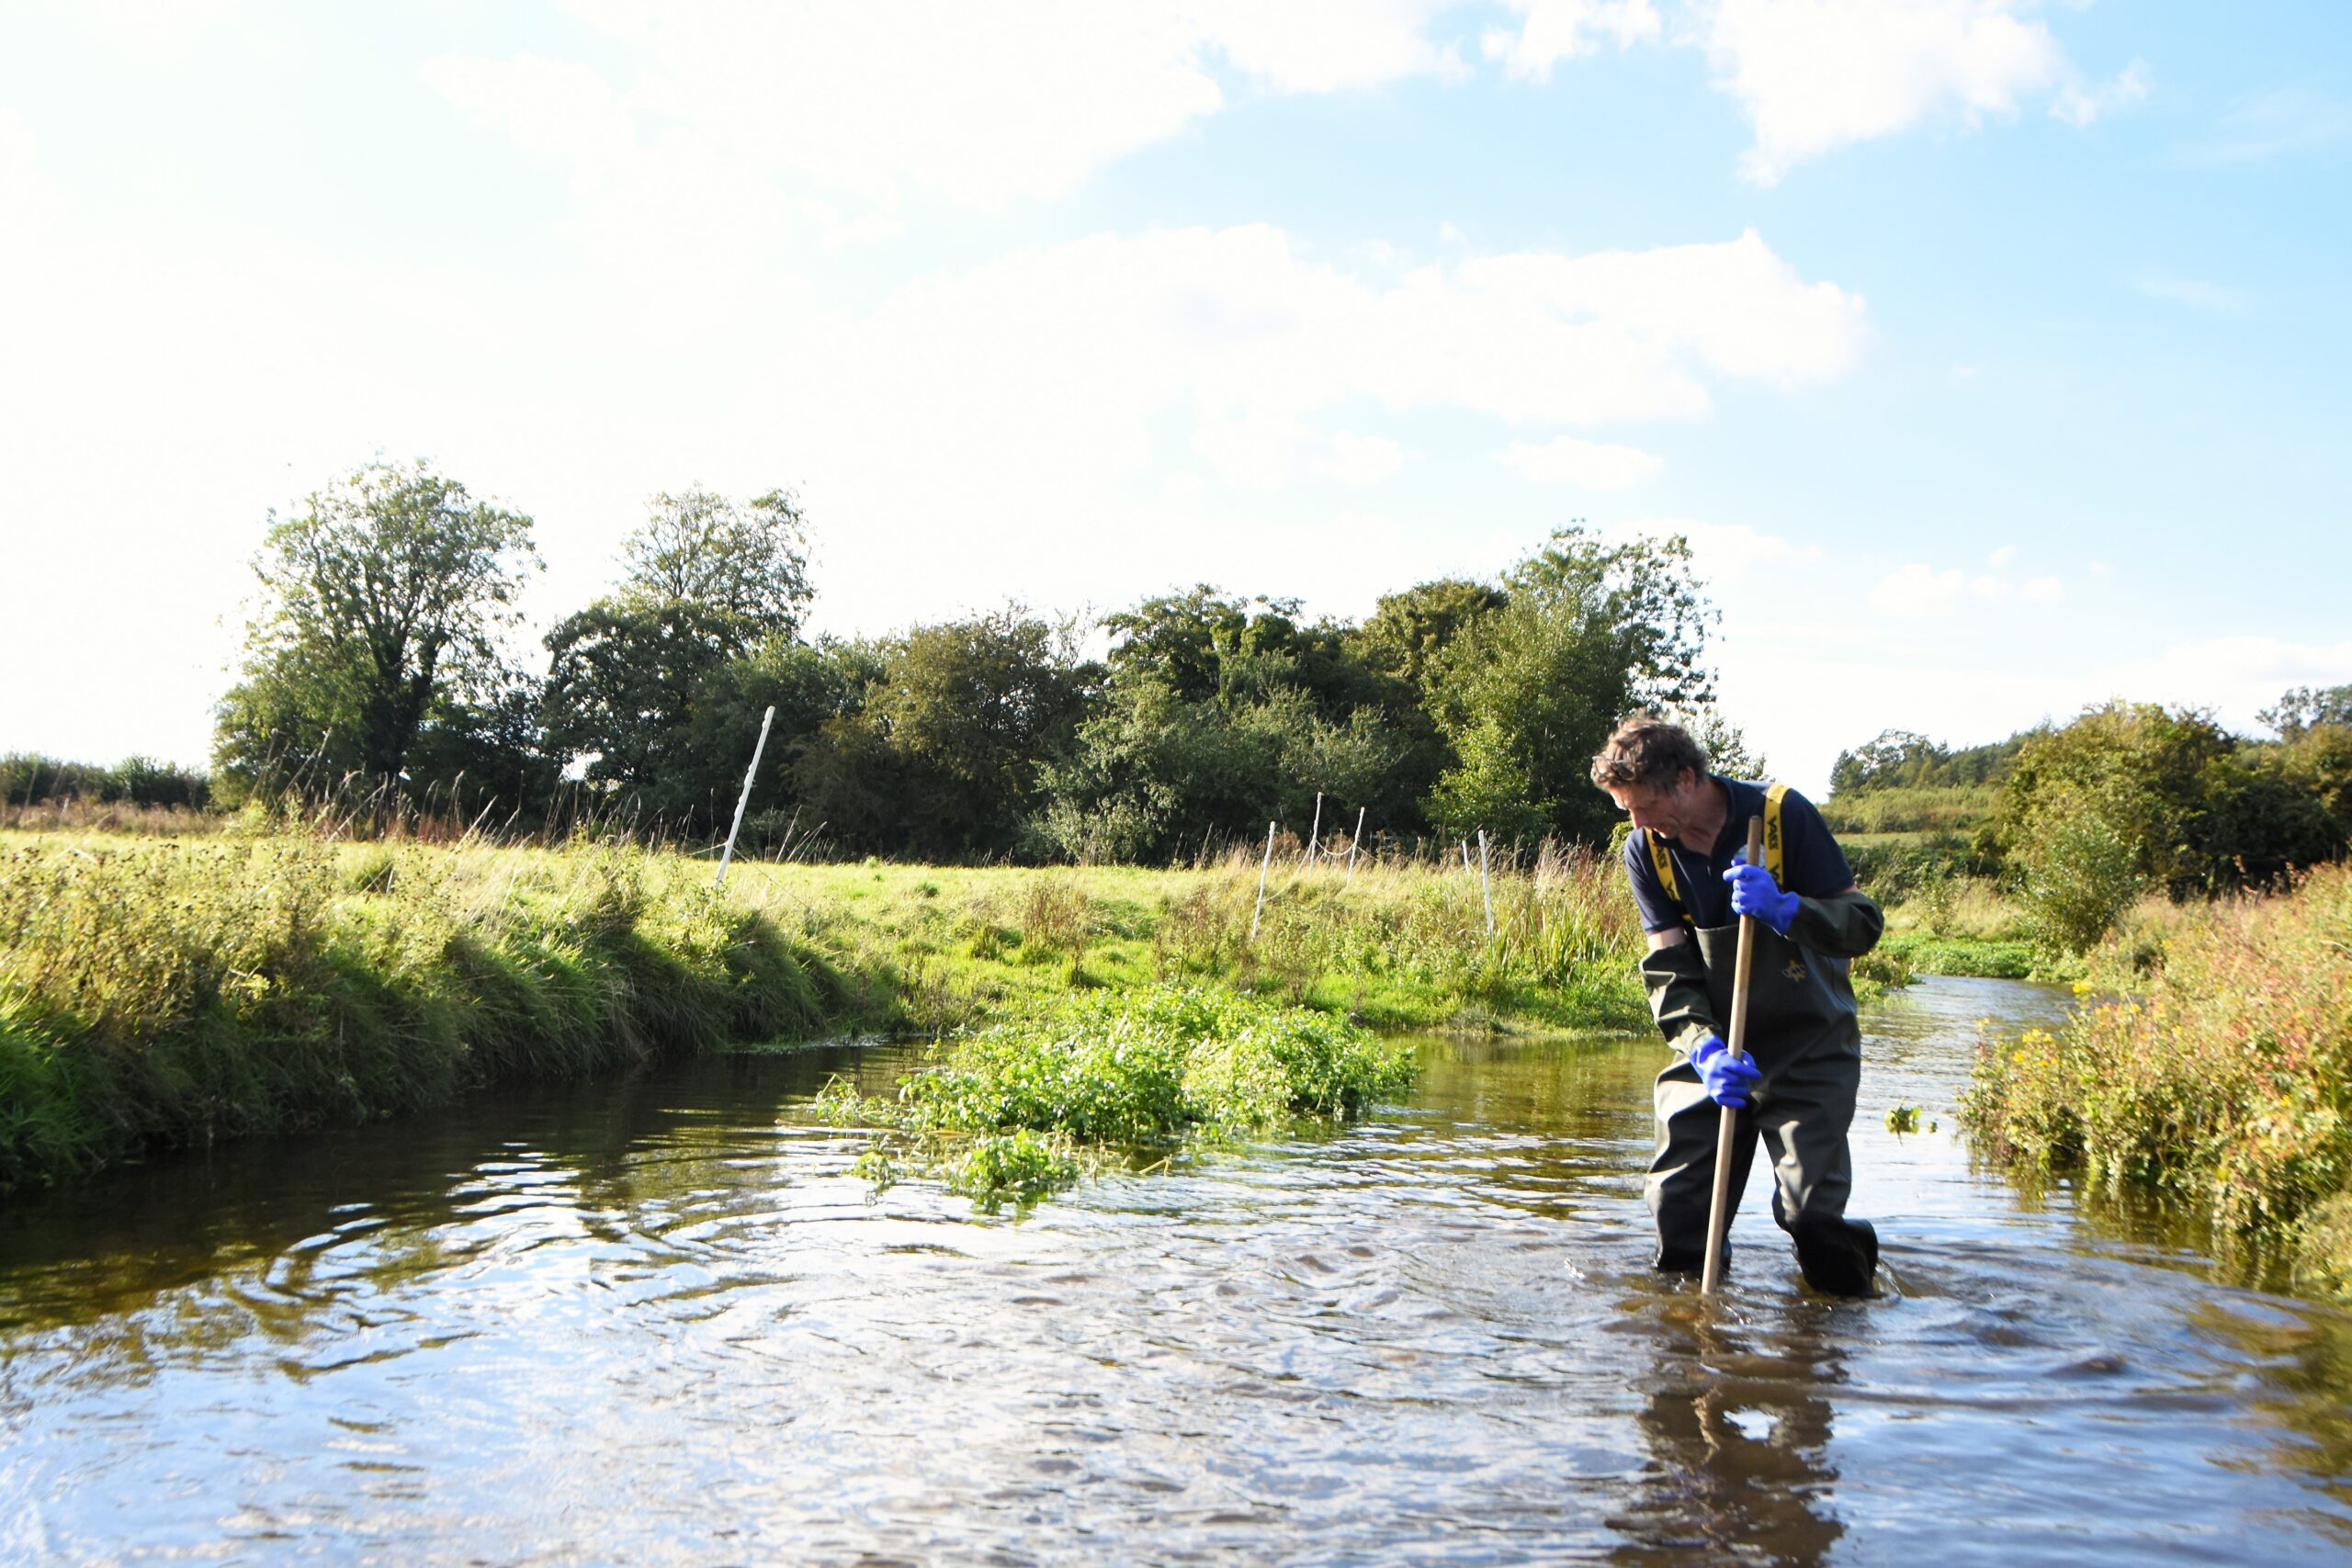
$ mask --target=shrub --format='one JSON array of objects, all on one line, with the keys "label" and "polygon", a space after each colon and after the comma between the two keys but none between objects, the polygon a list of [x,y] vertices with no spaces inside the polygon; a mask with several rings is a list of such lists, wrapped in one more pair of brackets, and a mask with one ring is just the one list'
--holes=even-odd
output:
[{"label": "shrub", "polygon": [[2346,1218],[2343,1196],[2352,1185],[2352,866],[2314,871],[2289,896],[2231,898],[2179,919],[2143,997],[2086,1009],[2055,1031],[2037,1031],[1981,1051],[1963,1116],[1997,1153],[2031,1165],[2082,1165],[2102,1184],[2154,1183],[2202,1205],[2223,1237],[2248,1245],[2305,1241],[2312,1257],[2333,1256]]}]

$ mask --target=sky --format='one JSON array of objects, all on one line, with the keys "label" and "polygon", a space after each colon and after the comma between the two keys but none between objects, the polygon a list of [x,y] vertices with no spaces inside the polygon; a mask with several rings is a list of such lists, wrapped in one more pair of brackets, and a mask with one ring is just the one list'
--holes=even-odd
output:
[{"label": "sky", "polygon": [[1440,576],[1496,577],[1561,526],[1687,536],[1721,619],[1709,646],[1724,710],[1787,781],[1820,794],[1838,753],[1894,726],[1971,745],[2116,697],[2204,707],[2242,733],[2290,686],[2352,682],[2352,5],[2063,0],[1253,0],[763,4],[0,0],[0,618],[16,655],[0,692],[0,750],[201,763],[237,658],[268,519],[369,460],[418,458],[533,519],[541,558],[517,649],[605,589],[656,491],[793,490],[809,520],[817,631],[869,635],[1003,605],[1098,614],[1199,581],[1358,619],[1385,593]]}]

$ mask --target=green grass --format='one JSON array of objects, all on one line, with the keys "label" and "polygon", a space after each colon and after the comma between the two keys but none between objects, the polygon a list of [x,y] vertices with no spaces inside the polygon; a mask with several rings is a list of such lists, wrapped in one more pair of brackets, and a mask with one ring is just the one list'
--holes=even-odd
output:
[{"label": "green grass", "polygon": [[642,854],[594,848],[569,855],[363,850],[289,837],[177,844],[130,840],[12,839],[0,847],[0,1189],[94,1171],[157,1145],[200,1145],[240,1135],[371,1120],[439,1103],[471,1085],[502,1077],[585,1074],[671,1051],[817,1029],[858,1000],[823,958],[752,910],[671,878]]},{"label": "green grass", "polygon": [[[707,862],[631,848],[338,843],[295,832],[177,840],[90,833],[0,833],[0,1190],[75,1177],[161,1147],[370,1120],[431,1106],[491,1078],[586,1074],[668,1053],[851,1034],[943,1037],[1023,1017],[1073,996],[1183,986],[1379,1029],[1647,1028],[1635,967],[1641,935],[1618,871],[1589,857],[1555,855],[1496,874],[1491,938],[1476,877],[1442,863],[1277,869],[1254,942],[1255,863],[1179,870],[738,864],[717,895]],[[1035,1163],[1039,1149],[1007,1145],[1002,1158]]]},{"label": "green grass", "polygon": [[2081,1169],[2100,1185],[2154,1185],[2204,1209],[2224,1246],[2257,1267],[2278,1261],[2309,1289],[2352,1296],[2352,866],[2317,870],[2288,895],[2181,907],[2092,955],[2092,973],[2109,982],[2132,982],[2135,995],[2078,1011],[2064,1026],[1985,1045],[1963,1109],[1964,1121],[1996,1156],[2029,1167]]},{"label": "green grass", "polygon": [[1966,834],[1993,813],[2000,797],[2000,785],[1984,784],[1971,786],[1920,786],[1883,788],[1852,795],[1838,795],[1820,804],[1824,818],[1844,844],[1856,836]]},{"label": "green grass", "polygon": [[1882,941],[1880,952],[1901,961],[1911,975],[2027,979],[2040,977],[2040,959],[2030,942],[1962,936],[1939,936],[1922,931],[1892,933]]}]

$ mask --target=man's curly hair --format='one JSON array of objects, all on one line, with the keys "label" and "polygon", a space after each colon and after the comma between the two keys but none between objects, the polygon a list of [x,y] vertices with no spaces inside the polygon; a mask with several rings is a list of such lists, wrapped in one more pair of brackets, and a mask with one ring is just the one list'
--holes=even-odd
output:
[{"label": "man's curly hair", "polygon": [[1686,767],[1704,778],[1708,771],[1704,750],[1684,727],[1645,712],[1622,720],[1591,763],[1591,779],[1597,787],[1605,790],[1641,786],[1664,792],[1674,788]]}]

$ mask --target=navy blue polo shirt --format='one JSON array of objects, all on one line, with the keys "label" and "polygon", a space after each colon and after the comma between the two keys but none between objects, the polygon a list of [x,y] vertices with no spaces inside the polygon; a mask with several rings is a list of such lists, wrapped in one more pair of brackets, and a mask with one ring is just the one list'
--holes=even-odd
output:
[{"label": "navy blue polo shirt", "polygon": [[[1730,811],[1713,850],[1704,856],[1675,840],[1666,841],[1683,903],[1668,897],[1651,861],[1646,830],[1631,833],[1624,847],[1624,861],[1645,931],[1654,932],[1678,928],[1687,919],[1700,928],[1731,924],[1730,886],[1723,878],[1746,843],[1747,824],[1764,811],[1766,785],[1710,775],[1711,782],[1729,791]],[[1815,806],[1792,789],[1782,797],[1783,890],[1812,897],[1829,897],[1855,885],[1848,862]]]}]

